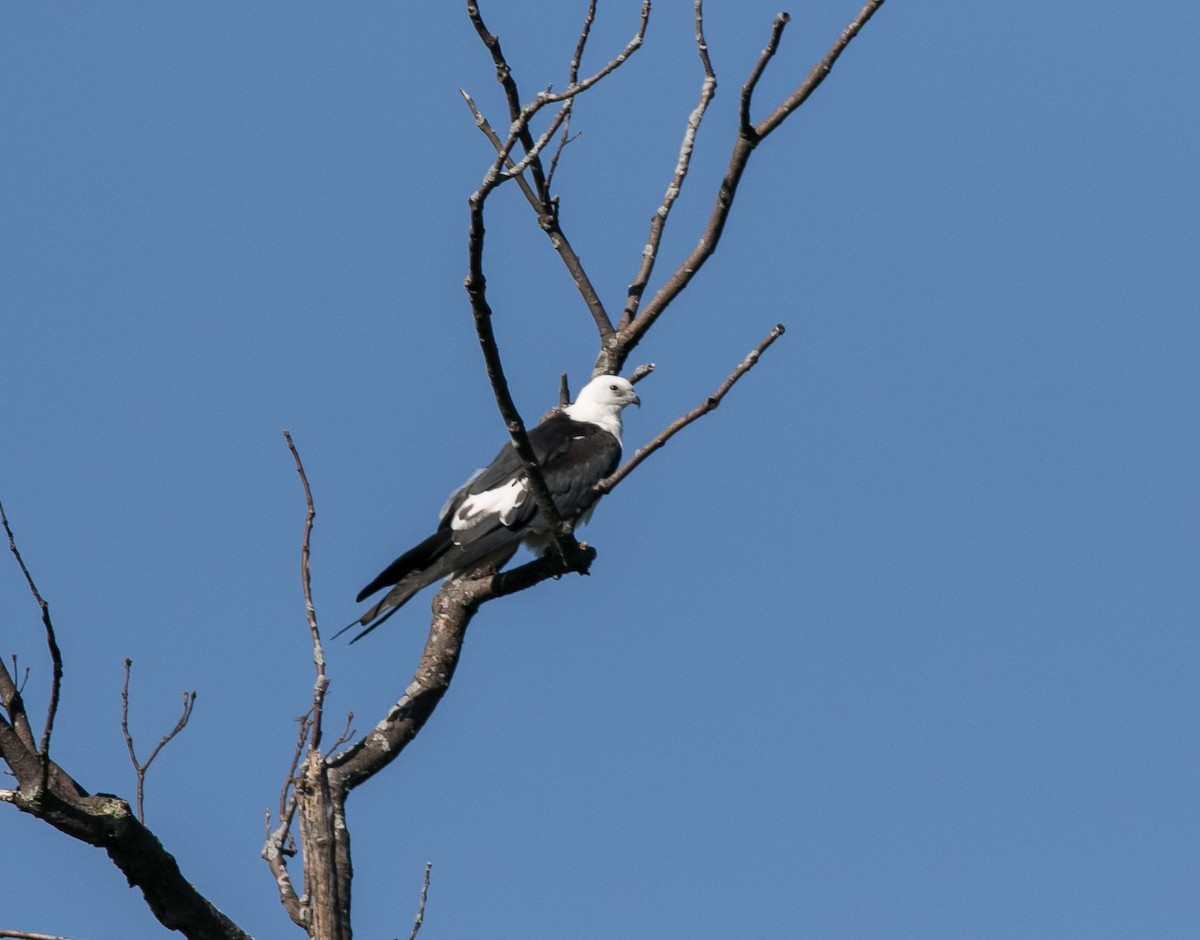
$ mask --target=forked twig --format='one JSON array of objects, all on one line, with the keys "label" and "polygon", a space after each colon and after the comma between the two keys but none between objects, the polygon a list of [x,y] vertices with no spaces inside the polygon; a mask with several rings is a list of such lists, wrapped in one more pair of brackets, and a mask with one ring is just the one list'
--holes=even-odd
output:
[{"label": "forked twig", "polygon": [[326,759],[335,753],[352,737],[356,734],[356,730],[352,725],[354,713],[351,711],[346,713],[346,720],[342,730],[336,740],[325,751]]},{"label": "forked twig", "polygon": [[129,727],[129,687],[132,663],[131,658],[124,658],[124,677],[121,694],[122,707],[121,714],[121,728],[131,762],[134,768],[136,777],[136,801],[138,822],[144,824],[144,784],[147,771],[162,749],[187,726],[196,700],[197,692],[184,690],[182,712],[174,727],[162,737],[144,762],[139,761]]},{"label": "forked twig", "polygon": [[37,744],[28,717],[23,698],[23,689],[28,680],[30,672],[29,667],[25,667],[23,677],[19,666],[17,656],[13,653],[11,673],[4,663],[0,661],[0,704],[8,713],[13,731],[17,737],[24,752],[30,754],[36,754]]},{"label": "forked twig", "polygon": [[774,130],[796,109],[801,106],[826,78],[841,55],[866,24],[883,5],[886,0],[868,0],[853,21],[848,24],[820,62],[815,65],[802,83],[767,117],[754,128],[761,139]]},{"label": "forked twig", "polygon": [[771,59],[775,56],[784,30],[790,21],[790,15],[784,11],[776,15],[768,41],[742,88],[739,104],[739,129],[742,136],[757,139],[759,135],[751,120],[750,113],[751,99],[759,81]]},{"label": "forked twig", "polygon": [[739,183],[754,149],[809,97],[825,79],[844,50],[886,0],[869,0],[806,78],[767,118],[754,125],[749,114],[750,99],[758,81],[775,52],[788,18],[782,14],[773,21],[771,36],[743,88],[740,110],[740,128],[705,227],[692,250],[642,308],[636,319],[622,318],[615,351],[602,350],[596,364],[611,370],[619,367],[669,305],[678,297],[715,251],[734,201]]},{"label": "forked twig", "polygon": [[45,788],[49,772],[49,748],[60,697],[63,674],[63,662],[47,602],[38,590],[16,544],[15,537],[1,503],[0,504],[0,521],[8,538],[9,548],[15,558],[40,612],[52,665],[51,687],[43,729],[38,748],[38,754],[42,762],[42,787]]}]

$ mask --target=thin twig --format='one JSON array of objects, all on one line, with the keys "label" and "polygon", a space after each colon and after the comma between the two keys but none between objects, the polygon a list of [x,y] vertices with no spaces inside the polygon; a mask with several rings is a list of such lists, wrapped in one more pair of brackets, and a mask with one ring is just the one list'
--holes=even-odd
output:
[{"label": "thin twig", "polygon": [[49,769],[49,747],[59,702],[63,675],[63,661],[51,618],[48,604],[38,590],[16,544],[14,534],[0,502],[0,520],[7,535],[10,549],[41,612],[41,616],[52,665],[52,680],[45,721],[38,749],[38,753],[42,761],[42,788],[46,786]]},{"label": "thin twig", "polygon": [[266,839],[260,855],[266,861],[275,881],[282,905],[291,920],[300,927],[307,927],[308,909],[297,893],[287,866],[286,858],[295,855],[296,849],[291,833],[291,825],[297,808],[294,796],[289,802],[286,812],[276,830],[270,830],[270,810],[264,810],[266,834]]},{"label": "thin twig", "polygon": [[28,752],[36,752],[36,743],[28,717],[23,698],[23,690],[29,676],[28,666],[24,671],[25,675],[18,686],[16,679],[20,674],[17,658],[13,653],[11,674],[6,666],[0,661],[0,702],[8,713],[14,730],[20,741],[22,747]]},{"label": "thin twig", "polygon": [[332,745],[326,749],[325,753],[327,757],[333,754],[353,736],[356,732],[352,725],[354,714],[352,711],[346,713],[346,721],[342,731]]},{"label": "thin twig", "polygon": [[525,155],[517,162],[512,161],[510,145],[505,147],[502,156],[508,168],[498,170],[500,178],[505,179],[518,177],[529,167],[531,163],[539,158],[569,114],[570,101],[568,99],[551,120],[550,126],[527,149]]},{"label": "thin twig", "polygon": [[68,940],[70,939],[62,936],[31,932],[10,930],[0,928],[0,938],[14,938],[14,940]]},{"label": "thin twig", "polygon": [[514,118],[514,135],[521,125],[528,128],[530,120],[546,105],[568,101],[585,92],[620,67],[643,44],[651,7],[649,0],[644,0],[641,11],[639,25],[634,35],[622,50],[599,69],[584,79],[573,82],[561,92],[555,93],[548,89],[536,96],[532,102],[523,106]]},{"label": "thin twig", "polygon": [[[570,134],[570,125],[573,108],[573,101],[567,103],[560,141],[552,157],[544,186],[543,198],[553,203],[552,190],[554,178],[560,158],[566,146],[579,136]],[[597,0],[590,0],[585,17],[568,70],[568,84],[573,86],[578,80],[578,75],[583,53],[587,43],[595,17]]]},{"label": "thin twig", "polygon": [[698,104],[689,117],[680,148],[675,170],[661,203],[651,219],[650,230],[643,249],[641,265],[627,292],[627,298],[618,329],[625,329],[636,315],[643,294],[654,268],[668,217],[687,177],[698,131],[717,88],[717,80],[708,52],[708,48],[703,29],[703,0],[695,0],[694,15],[696,44],[704,75]]},{"label": "thin twig", "polygon": [[[30,676],[30,667],[26,666],[18,688],[18,692],[23,693]],[[15,653],[11,655],[14,677],[21,673],[18,664],[18,658]]]},{"label": "thin twig", "polygon": [[425,869],[418,911],[415,917],[409,940],[415,940],[423,922],[428,892],[430,884],[430,877],[432,862],[427,862]]},{"label": "thin twig", "polygon": [[594,22],[597,4],[597,0],[590,0],[580,34],[570,62],[568,76],[568,84],[573,85],[577,83],[580,65],[585,48],[590,35],[591,28]]},{"label": "thin twig", "polygon": [[301,552],[301,570],[302,588],[308,625],[312,644],[316,678],[314,683],[311,732],[309,746],[313,749],[319,748],[322,734],[323,703],[329,683],[325,668],[325,659],[311,592],[311,537],[315,516],[315,510],[311,489],[300,456],[289,431],[284,429],[283,434],[289,450],[294,460],[304,491],[306,512]]},{"label": "thin twig", "polygon": [[311,711],[298,719],[298,733],[297,740],[290,766],[280,793],[279,814],[281,821],[287,816],[287,807],[290,798],[289,794],[296,781],[300,764],[303,757],[311,726]]},{"label": "thin twig", "polygon": [[134,744],[129,727],[129,687],[132,663],[131,658],[124,658],[124,676],[121,694],[122,707],[121,714],[121,727],[131,762],[135,770],[137,817],[139,823],[145,824],[144,813],[144,785],[146,773],[153,762],[165,746],[185,728],[190,718],[197,696],[197,692],[184,690],[183,695],[183,709],[180,717],[171,731],[162,737],[144,762],[140,762],[136,755]]},{"label": "thin twig", "polygon": [[278,813],[279,825],[272,831],[270,808],[264,810],[265,820],[265,843],[259,855],[266,861],[275,880],[281,903],[292,921],[303,928],[307,925],[308,909],[296,891],[287,864],[287,859],[294,856],[297,850],[292,832],[292,827],[297,809],[297,799],[295,790],[300,762],[304,754],[311,726],[311,711],[298,719],[299,729],[297,740],[288,772],[280,791]]},{"label": "thin twig", "polygon": [[760,139],[766,136],[774,130],[795,110],[803,104],[828,75],[842,53],[884,3],[886,0],[868,0],[854,20],[845,28],[837,40],[822,59],[813,68],[800,86],[766,118],[757,125],[755,129]]},{"label": "thin twig", "polygon": [[721,401],[737,381],[757,363],[762,353],[774,343],[785,331],[783,324],[777,324],[762,342],[758,344],[713,393],[698,406],[674,421],[637,451],[631,459],[613,474],[596,484],[595,489],[601,493],[608,493],[654,452],[661,448],[678,432],[704,415],[716,409]]},{"label": "thin twig", "polygon": [[790,14],[781,11],[775,18],[770,36],[756,63],[742,88],[739,105],[739,131],[742,136],[754,139],[760,136],[751,121],[750,110],[753,93],[767,66],[776,53],[784,30],[790,21]]},{"label": "thin twig", "polygon": [[635,368],[628,378],[631,384],[636,384],[655,371],[656,367],[655,363],[645,363]]}]

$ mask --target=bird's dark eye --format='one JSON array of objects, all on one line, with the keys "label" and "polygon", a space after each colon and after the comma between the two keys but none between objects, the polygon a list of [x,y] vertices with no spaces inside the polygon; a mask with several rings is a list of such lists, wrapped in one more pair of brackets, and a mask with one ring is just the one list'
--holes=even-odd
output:
[{"label": "bird's dark eye", "polygon": [[613,384],[611,385],[610,386],[610,390],[615,392],[618,390],[618,386],[614,384]]}]

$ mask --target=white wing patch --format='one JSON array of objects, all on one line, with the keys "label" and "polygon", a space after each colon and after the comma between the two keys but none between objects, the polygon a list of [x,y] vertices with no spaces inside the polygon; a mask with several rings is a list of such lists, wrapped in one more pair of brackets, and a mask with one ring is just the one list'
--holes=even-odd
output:
[{"label": "white wing patch", "polygon": [[492,523],[497,519],[502,525],[509,526],[516,517],[518,511],[527,499],[529,490],[527,481],[523,475],[497,487],[465,498],[456,511],[450,521],[450,528],[456,532],[465,532],[483,523]]}]

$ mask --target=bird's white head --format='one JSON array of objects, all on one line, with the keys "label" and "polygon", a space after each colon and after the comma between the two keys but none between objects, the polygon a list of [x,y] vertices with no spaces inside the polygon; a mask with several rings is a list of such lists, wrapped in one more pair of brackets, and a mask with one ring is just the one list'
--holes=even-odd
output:
[{"label": "bird's white head", "polygon": [[575,402],[565,408],[565,413],[574,420],[599,425],[621,441],[621,410],[629,404],[640,405],[640,399],[629,381],[619,376],[603,375],[594,378],[580,390]]}]

